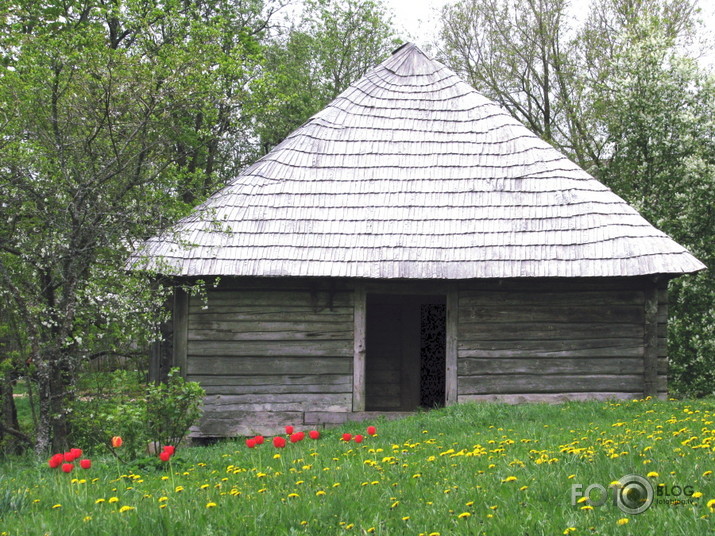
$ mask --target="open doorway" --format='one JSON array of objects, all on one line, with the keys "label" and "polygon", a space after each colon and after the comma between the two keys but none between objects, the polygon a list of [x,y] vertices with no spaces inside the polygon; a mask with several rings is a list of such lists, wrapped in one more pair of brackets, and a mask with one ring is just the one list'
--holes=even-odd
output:
[{"label": "open doorway", "polygon": [[430,408],[445,406],[446,296],[367,294],[366,323],[365,409],[369,411],[413,411],[420,407]]}]

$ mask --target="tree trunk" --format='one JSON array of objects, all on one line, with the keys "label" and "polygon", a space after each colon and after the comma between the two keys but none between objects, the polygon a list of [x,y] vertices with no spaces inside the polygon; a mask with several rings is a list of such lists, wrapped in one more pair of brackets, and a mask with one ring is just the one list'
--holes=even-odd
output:
[{"label": "tree trunk", "polygon": [[18,454],[22,452],[23,446],[18,438],[9,433],[5,433],[5,429],[9,429],[19,431],[20,429],[18,420],[16,407],[13,395],[13,387],[14,381],[4,378],[0,383],[0,443],[3,443],[3,450],[7,453]]},{"label": "tree trunk", "polygon": [[39,403],[40,411],[35,449],[38,454],[46,455],[49,451],[60,452],[68,449],[68,433],[67,414],[65,405],[68,383],[62,368],[58,366],[59,359],[55,357],[38,363]]}]

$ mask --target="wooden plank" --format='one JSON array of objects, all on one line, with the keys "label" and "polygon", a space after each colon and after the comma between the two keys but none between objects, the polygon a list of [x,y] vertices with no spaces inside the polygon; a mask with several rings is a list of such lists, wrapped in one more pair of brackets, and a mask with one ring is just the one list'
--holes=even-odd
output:
[{"label": "wooden plank", "polygon": [[227,330],[193,329],[189,328],[189,340],[194,341],[309,341],[342,340],[352,342],[353,333],[352,329],[341,331],[307,330],[303,331],[268,331],[246,332]]},{"label": "wooden plank", "polygon": [[239,386],[231,385],[202,385],[207,395],[232,395],[255,394],[300,394],[305,393],[312,394],[327,393],[331,394],[336,393],[346,393],[351,395],[352,391],[352,384],[326,384],[320,383],[300,385],[284,385],[277,383],[272,385]]},{"label": "wooden plank", "polygon": [[194,357],[243,357],[262,356],[271,357],[275,356],[288,357],[351,357],[353,353],[350,341],[245,341],[241,342],[223,341],[203,341],[189,340],[188,345],[188,354]]},{"label": "wooden plank", "polygon": [[351,322],[353,317],[353,307],[344,307],[316,312],[311,307],[303,306],[288,307],[270,306],[245,306],[238,309],[234,306],[219,306],[203,309],[194,305],[190,310],[193,322],[249,321],[288,322],[296,321],[307,322]]},{"label": "wooden plank", "polygon": [[189,356],[188,363],[188,375],[201,374],[218,375],[237,374],[249,375],[253,374],[264,375],[268,374],[285,375],[303,374],[307,371],[314,370],[326,374],[352,374],[352,359],[341,357],[244,357],[239,358],[229,357],[201,357]]},{"label": "wooden plank", "polygon": [[177,286],[174,289],[173,320],[173,363],[180,368],[182,375],[186,377],[188,370],[187,361],[188,339],[188,318],[189,296],[181,287]]},{"label": "wooden plank", "polygon": [[642,340],[636,339],[610,340],[550,341],[509,341],[505,342],[489,341],[477,343],[459,343],[459,358],[537,358],[614,357],[618,358],[633,357],[642,357]]},{"label": "wooden plank", "polygon": [[190,429],[190,437],[225,437],[248,436],[259,434],[269,435],[282,434],[284,426],[288,424],[300,424],[303,420],[303,412],[297,411],[276,411],[268,413],[263,413],[248,411],[234,413],[228,417],[222,418],[214,415],[204,414],[196,425]]},{"label": "wooden plank", "polygon": [[304,321],[298,314],[293,321],[256,321],[236,320],[227,315],[219,320],[207,320],[205,315],[197,315],[191,314],[189,318],[189,325],[191,330],[222,331],[241,333],[259,333],[263,332],[278,333],[289,333],[315,331],[352,331],[352,318],[336,320],[326,316],[317,321]]},{"label": "wooden plank", "polygon": [[645,291],[644,309],[643,363],[644,365],[643,382],[643,393],[644,397],[650,396],[657,397],[658,387],[658,339],[658,293],[657,288],[653,287]]},{"label": "wooden plank", "polygon": [[206,397],[203,407],[204,414],[220,418],[227,418],[236,412],[253,411],[257,412],[304,411],[308,410],[321,411],[346,412],[351,410],[351,393],[319,393],[317,394],[302,394],[236,395],[216,395],[212,397]]},{"label": "wooden plank", "polygon": [[462,307],[469,307],[480,304],[489,304],[489,306],[500,306],[509,305],[523,307],[539,307],[586,306],[615,306],[624,305],[639,306],[643,301],[643,291],[570,291],[520,292],[486,291],[463,291],[459,294]]},{"label": "wooden plank", "polygon": [[572,340],[602,338],[639,338],[642,334],[642,325],[638,323],[630,324],[602,323],[560,323],[539,322],[531,323],[460,323],[458,327],[460,342],[483,341],[540,340],[559,340],[568,339]]},{"label": "wooden plank", "polygon": [[511,404],[532,403],[561,403],[571,401],[600,400],[629,400],[641,398],[641,391],[627,392],[607,392],[575,392],[504,394],[468,395],[459,395],[459,403],[474,402],[495,402]]},{"label": "wooden plank", "polygon": [[244,291],[222,290],[209,290],[206,295],[206,300],[198,300],[197,305],[201,307],[207,306],[210,308],[214,306],[232,306],[239,308],[246,306],[278,306],[282,307],[299,306],[307,306],[320,311],[342,306],[352,306],[352,296],[350,292],[342,291],[338,292],[316,291],[307,290],[248,290]]},{"label": "wooden plank", "polygon": [[460,322],[459,303],[460,294],[456,288],[452,287],[447,293],[446,310],[446,338],[445,369],[445,405],[449,406],[458,403],[458,330]]},{"label": "wooden plank", "polygon": [[264,375],[227,375],[229,374],[215,375],[197,374],[188,376],[188,380],[199,382],[203,386],[224,386],[259,387],[281,385],[290,386],[294,386],[298,389],[305,385],[346,386],[349,388],[352,384],[352,376],[348,374],[324,374],[320,373],[312,374],[301,374],[295,375],[273,374],[268,373]]},{"label": "wooden plank", "polygon": [[550,358],[512,359],[508,358],[496,359],[462,358],[459,363],[458,370],[458,376],[477,376],[497,374],[593,374],[639,374],[643,372],[643,361],[639,356],[629,358]]},{"label": "wooden plank", "polygon": [[317,412],[311,412],[305,411],[304,424],[309,425],[331,425],[342,424],[346,422],[358,422],[375,420],[379,419],[394,420],[404,418],[414,414],[410,412],[388,411],[390,412],[374,411],[355,412],[343,413]]},{"label": "wooden plank", "polygon": [[459,395],[485,394],[555,393],[564,391],[564,387],[574,392],[614,392],[642,392],[643,386],[643,378],[642,374],[616,375],[546,375],[517,374],[509,375],[465,376],[459,378]]},{"label": "wooden plank", "polygon": [[354,335],[353,344],[353,388],[352,411],[357,412],[365,411],[365,401],[366,397],[365,388],[366,354],[366,292],[363,284],[359,283],[355,286],[354,295],[354,324],[353,331]]},{"label": "wooden plank", "polygon": [[504,322],[512,324],[519,322],[572,323],[642,323],[644,314],[643,307],[622,306],[609,308],[566,306],[553,308],[531,307],[522,308],[518,307],[501,307],[484,305],[460,306],[459,311],[460,321],[464,323],[474,322],[479,324]]},{"label": "wooden plank", "polygon": [[578,292],[593,291],[600,292],[625,290],[623,291],[641,290],[653,285],[649,277],[619,277],[615,278],[599,277],[592,278],[531,278],[527,280],[521,279],[474,279],[459,282],[460,292],[476,290],[491,291],[497,290],[517,293],[564,292]]}]

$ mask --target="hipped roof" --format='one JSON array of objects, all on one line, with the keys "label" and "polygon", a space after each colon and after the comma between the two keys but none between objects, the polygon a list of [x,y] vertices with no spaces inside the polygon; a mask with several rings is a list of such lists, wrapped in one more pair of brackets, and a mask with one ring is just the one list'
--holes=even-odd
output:
[{"label": "hipped roof", "polygon": [[661,231],[657,230],[618,196],[463,81],[452,71],[408,43],[354,84],[271,151],[164,234],[147,241],[130,262],[133,266],[181,276],[282,276],[447,279],[490,278],[639,276],[650,274],[681,274],[701,270],[705,266]]}]

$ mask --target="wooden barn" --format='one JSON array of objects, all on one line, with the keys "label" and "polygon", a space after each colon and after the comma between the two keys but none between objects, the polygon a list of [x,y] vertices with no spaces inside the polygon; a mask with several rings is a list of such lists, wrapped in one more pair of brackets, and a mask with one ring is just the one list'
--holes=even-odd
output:
[{"label": "wooden barn", "polygon": [[547,401],[664,396],[667,391],[667,283],[671,278],[704,269],[702,264],[608,189],[416,46],[408,43],[354,84],[270,152],[163,235],[149,240],[132,260],[133,266],[171,275],[178,283],[220,279],[203,297],[175,290],[172,358],[188,379],[200,382],[207,392],[204,417],[194,431],[197,436],[228,436],[274,432],[286,424],[314,426],[469,401]]}]

